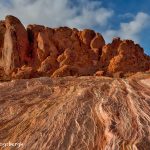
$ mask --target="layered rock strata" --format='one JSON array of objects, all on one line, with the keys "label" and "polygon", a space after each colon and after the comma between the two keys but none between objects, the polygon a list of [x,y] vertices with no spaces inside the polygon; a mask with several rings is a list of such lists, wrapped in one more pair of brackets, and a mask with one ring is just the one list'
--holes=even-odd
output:
[{"label": "layered rock strata", "polygon": [[[32,149],[35,150],[44,150],[48,149],[53,150],[128,150],[132,149],[139,150],[150,150],[150,79],[134,80],[92,77],[64,77],[51,79],[47,77],[32,79],[26,79],[14,80],[10,82],[0,83],[0,143],[22,143],[19,149],[24,150]],[[7,149],[18,148],[17,146],[15,147],[6,147]]]}]

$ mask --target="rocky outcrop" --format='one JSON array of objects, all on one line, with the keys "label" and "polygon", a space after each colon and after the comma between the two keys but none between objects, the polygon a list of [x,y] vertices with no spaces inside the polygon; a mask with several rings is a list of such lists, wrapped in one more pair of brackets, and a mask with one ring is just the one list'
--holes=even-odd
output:
[{"label": "rocky outcrop", "polygon": [[[107,72],[110,73],[122,72],[123,73],[133,72],[134,73],[140,71],[145,71],[149,69],[150,67],[150,57],[144,54],[144,50],[137,44],[134,44],[134,42],[130,40],[123,40],[123,41],[119,39],[115,39],[110,46],[111,47],[110,50],[113,46],[115,47],[115,51],[109,56],[114,56],[105,60],[109,61],[107,68]],[[105,48],[107,52],[107,44]],[[102,58],[103,60],[103,55]]]},{"label": "rocky outcrop", "polygon": [[6,29],[4,37],[4,46],[2,52],[2,60],[5,72],[7,74],[11,73],[12,70],[16,68],[20,67],[29,61],[28,57],[27,56],[28,51],[29,47],[29,45],[27,33],[24,27],[18,19],[12,16],[7,16],[5,19],[5,27]]},{"label": "rocky outcrop", "polygon": [[101,70],[103,70],[109,75],[111,76],[122,73],[122,77],[123,76],[126,74],[130,73],[143,72],[150,69],[150,58],[148,55],[144,54],[144,50],[137,44],[130,40],[122,40],[119,38],[114,38],[111,44],[108,44],[104,46],[102,50],[102,54],[100,60],[100,64]]},{"label": "rocky outcrop", "polygon": [[[5,74],[11,77],[15,77],[16,70],[22,70],[21,67],[26,66],[27,68],[24,67],[24,72],[29,73],[28,68],[32,68],[32,70],[36,71],[38,75],[43,76],[49,76],[53,77],[64,76],[89,76],[96,75],[96,71],[97,72],[103,71],[103,76],[114,76],[122,74],[121,76],[125,76],[125,74],[134,73],[142,71],[150,70],[150,57],[145,55],[143,50],[140,46],[129,40],[121,40],[118,38],[113,39],[112,43],[108,44],[105,44],[105,41],[101,34],[93,31],[94,30],[87,29],[80,31],[76,29],[71,29],[67,27],[54,28],[54,29],[46,27],[39,25],[28,25],[26,30],[17,17],[11,16],[7,16],[4,21],[0,21],[0,67],[3,68]],[[34,77],[32,74],[28,74],[29,78],[30,76]]]},{"label": "rocky outcrop", "polygon": [[[44,77],[43,78],[14,80],[10,82],[0,83],[0,143],[19,143],[21,144],[16,146],[6,147],[6,149],[16,149],[20,146],[21,150],[33,149],[40,150],[44,150],[48,149],[53,150],[122,150],[134,149],[143,150],[150,150],[150,132],[149,128],[150,120],[150,79],[133,80],[92,77],[68,77],[52,79]],[[2,144],[1,144],[0,148],[3,149]]]},{"label": "rocky outcrop", "polygon": [[[34,39],[34,41],[31,40],[31,45],[32,56],[34,67],[38,69],[38,71],[39,71],[45,74],[49,74],[49,76],[54,76],[57,74],[58,76],[73,75],[77,74],[80,75],[92,75],[96,69],[97,66],[94,67],[94,63],[97,63],[99,55],[98,51],[101,51],[103,46],[104,46],[105,42],[101,35],[99,34],[95,35],[97,34],[93,31],[91,30],[78,31],[77,29],[71,29],[66,27],[62,27],[57,29],[46,28],[39,26],[31,26],[31,25],[27,27],[27,28],[30,38],[32,34],[34,36],[30,39]],[[69,73],[69,70],[65,69],[64,71],[64,69],[67,64],[68,68],[77,68],[74,70],[78,71],[73,73]],[[63,70],[64,74],[60,73],[59,75],[60,70]],[[65,70],[67,71],[65,74]]]},{"label": "rocky outcrop", "polygon": [[4,45],[4,38],[6,30],[5,22],[4,21],[0,21],[0,66],[3,66],[4,62],[3,64],[2,56]]}]

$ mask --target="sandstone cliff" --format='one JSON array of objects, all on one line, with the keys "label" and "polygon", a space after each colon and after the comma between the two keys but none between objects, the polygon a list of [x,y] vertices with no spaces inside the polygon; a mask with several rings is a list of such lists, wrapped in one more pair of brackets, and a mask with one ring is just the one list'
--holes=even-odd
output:
[{"label": "sandstone cliff", "polygon": [[28,25],[26,30],[17,17],[11,16],[6,16],[5,20],[0,22],[0,69],[4,71],[1,75],[2,79],[6,76],[10,78],[31,78],[41,76],[57,77],[70,76],[90,76],[94,75],[103,76],[117,76],[119,77],[124,76],[127,74],[139,72],[146,71],[150,69],[150,57],[144,54],[144,50],[137,44],[132,41],[128,40],[122,40],[118,38],[113,39],[112,43],[106,45],[104,39],[100,33],[95,33],[93,30],[87,29],[80,31],[76,29],[71,29],[67,27],[62,27],[54,29],[38,25]]}]

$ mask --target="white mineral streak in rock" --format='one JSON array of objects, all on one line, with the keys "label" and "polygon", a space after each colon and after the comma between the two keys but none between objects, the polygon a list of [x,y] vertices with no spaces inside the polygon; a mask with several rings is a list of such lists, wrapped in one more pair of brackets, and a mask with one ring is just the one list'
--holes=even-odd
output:
[{"label": "white mineral streak in rock", "polygon": [[140,81],[142,82],[142,83],[150,87],[150,79],[145,79]]}]

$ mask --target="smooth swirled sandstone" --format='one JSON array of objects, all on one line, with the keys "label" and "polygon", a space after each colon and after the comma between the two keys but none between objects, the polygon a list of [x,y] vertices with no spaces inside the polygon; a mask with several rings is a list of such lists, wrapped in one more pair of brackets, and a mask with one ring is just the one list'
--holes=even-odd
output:
[{"label": "smooth swirled sandstone", "polygon": [[15,142],[19,142],[23,143],[22,150],[33,149],[41,150],[45,149],[58,150],[127,150],[131,149],[146,150],[150,150],[150,78],[140,80],[103,78],[95,77],[69,77],[50,79],[51,78],[41,77],[43,78],[14,80],[10,82],[0,83],[0,143]]}]

